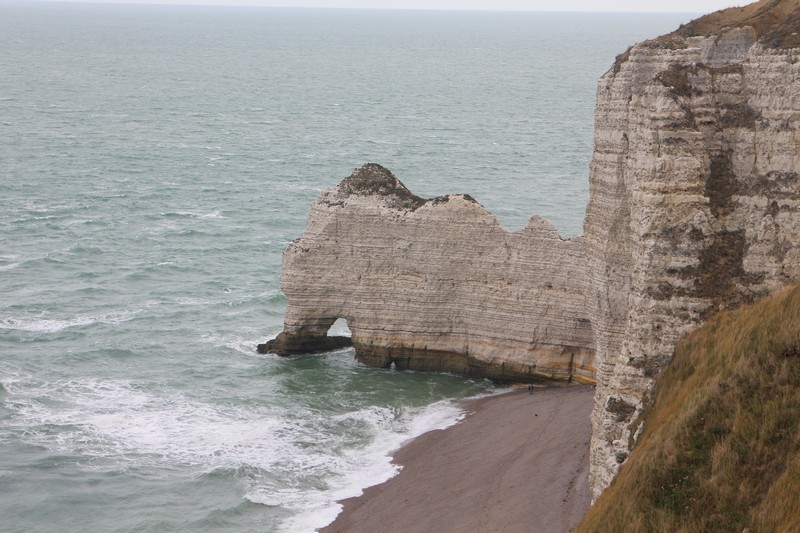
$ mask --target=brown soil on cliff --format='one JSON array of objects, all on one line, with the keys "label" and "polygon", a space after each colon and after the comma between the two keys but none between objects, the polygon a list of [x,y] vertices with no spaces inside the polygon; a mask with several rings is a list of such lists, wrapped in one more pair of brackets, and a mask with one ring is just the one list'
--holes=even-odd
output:
[{"label": "brown soil on cliff", "polygon": [[800,285],[760,303],[719,315],[678,343],[674,359],[657,379],[654,402],[643,417],[644,431],[616,479],[586,515],[576,531],[594,532],[615,531],[669,532],[800,531],[800,333]]},{"label": "brown soil on cliff", "polygon": [[730,8],[705,15],[682,26],[672,34],[682,37],[701,36],[711,36],[720,33],[723,29],[749,26],[754,29],[759,40],[769,47],[776,48],[791,48],[800,47],[800,0],[763,0],[743,7]]}]

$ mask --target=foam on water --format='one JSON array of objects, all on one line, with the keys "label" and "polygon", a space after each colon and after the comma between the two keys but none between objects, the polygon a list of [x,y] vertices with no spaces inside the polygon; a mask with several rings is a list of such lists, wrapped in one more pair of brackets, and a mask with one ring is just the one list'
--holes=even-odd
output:
[{"label": "foam on water", "polygon": [[256,339],[249,337],[226,335],[219,333],[206,333],[201,336],[202,341],[213,345],[217,347],[227,347],[248,357],[254,357],[264,355],[256,353],[258,344],[277,337],[277,332],[271,336],[266,335],[262,338]]},{"label": "foam on water", "polygon": [[372,406],[328,417],[333,424],[354,425],[370,436],[366,446],[355,447],[339,442],[335,434],[320,433],[319,422],[327,415],[317,412],[280,409],[273,406],[251,406],[216,404],[167,390],[147,390],[130,381],[88,379],[38,383],[19,378],[4,384],[5,404],[12,412],[8,427],[25,435],[31,443],[66,457],[81,457],[82,469],[105,471],[112,465],[121,470],[149,468],[169,472],[179,468],[195,470],[199,474],[246,469],[248,487],[244,496],[250,502],[291,510],[296,514],[281,526],[281,531],[310,532],[331,522],[342,508],[336,501],[361,494],[364,488],[386,481],[400,471],[387,454],[406,441],[430,430],[444,428],[460,420],[463,414],[451,401],[440,401],[422,408],[410,410],[398,417],[392,408]]},{"label": "foam on water", "polygon": [[219,211],[215,210],[208,213],[198,213],[187,211],[182,211],[161,213],[161,216],[168,218],[172,217],[177,218],[211,219],[220,219],[225,218]]},{"label": "foam on water", "polygon": [[[9,397],[7,403],[15,414],[10,423],[24,431],[35,443],[60,453],[72,454],[79,452],[82,457],[111,459],[120,463],[157,464],[167,467],[186,465],[206,470],[245,463],[260,468],[267,468],[286,453],[287,444],[274,437],[282,421],[267,408],[247,408],[213,404],[170,391],[146,390],[132,382],[86,379],[45,383],[6,383]],[[49,426],[66,428],[58,433],[41,432],[38,428]]]},{"label": "foam on water", "polygon": [[68,329],[89,326],[97,323],[115,325],[131,320],[143,310],[122,310],[100,315],[81,315],[73,318],[61,319],[38,317],[14,318],[0,318],[0,329],[42,333],[54,333]]},{"label": "foam on water", "polygon": [[210,300],[201,298],[185,297],[178,297],[174,300],[178,305],[189,306],[203,306],[208,305],[212,303]]},{"label": "foam on water", "polygon": [[[446,428],[460,421],[465,414],[450,401],[440,401],[421,409],[412,411],[397,420],[384,410],[368,409],[342,416],[367,422],[377,432],[373,443],[365,449],[344,451],[342,455],[343,467],[340,476],[331,481],[329,490],[313,494],[305,494],[303,499],[292,508],[301,512],[282,523],[281,532],[310,533],[332,522],[341,511],[342,507],[338,501],[361,495],[365,489],[389,480],[399,472],[401,467],[391,462],[391,454],[406,441],[433,430]],[[269,504],[262,496],[255,494],[247,496],[252,501]]]}]

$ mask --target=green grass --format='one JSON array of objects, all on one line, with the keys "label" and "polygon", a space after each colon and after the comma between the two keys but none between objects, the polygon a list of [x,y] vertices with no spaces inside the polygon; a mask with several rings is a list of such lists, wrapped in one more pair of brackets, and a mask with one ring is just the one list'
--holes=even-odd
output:
[{"label": "green grass", "polygon": [[616,479],[584,517],[577,531],[743,532],[800,531],[800,285],[761,302],[718,316],[677,344],[675,357],[657,379],[653,403],[644,415],[644,432]]}]

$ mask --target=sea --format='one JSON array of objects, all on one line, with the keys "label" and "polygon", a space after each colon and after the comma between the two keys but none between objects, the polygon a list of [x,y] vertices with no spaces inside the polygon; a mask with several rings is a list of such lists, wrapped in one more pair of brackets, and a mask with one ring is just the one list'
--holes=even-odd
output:
[{"label": "sea", "polygon": [[[389,453],[414,436],[456,423],[464,415],[459,400],[498,392],[492,382],[449,375],[367,368],[354,361],[352,349],[292,358],[256,354],[256,345],[280,333],[286,301],[279,284],[282,251],[303,232],[310,203],[366,162],[381,163],[421,197],[469,192],[510,230],[520,229],[535,212],[553,221],[565,238],[580,234],[587,197],[596,81],[631,44],[672,30],[693,15],[661,14],[414,11],[5,2],[0,3],[0,529],[4,532],[165,532],[169,531],[308,532],[331,522],[340,510],[338,502],[398,473]],[[346,323],[336,323],[334,332],[347,334]]]}]

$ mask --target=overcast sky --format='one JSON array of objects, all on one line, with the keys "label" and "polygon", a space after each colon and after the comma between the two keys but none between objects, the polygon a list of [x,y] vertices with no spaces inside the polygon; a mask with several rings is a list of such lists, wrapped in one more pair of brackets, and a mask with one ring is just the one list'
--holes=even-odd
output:
[{"label": "overcast sky", "polygon": [[[184,4],[258,6],[315,7],[383,8],[496,10],[559,11],[675,12],[709,12],[736,5],[746,5],[748,1],[712,0],[233,0],[229,1],[221,0],[89,0],[98,2],[111,3]],[[67,0],[49,0],[53,1],[69,1]]]}]

